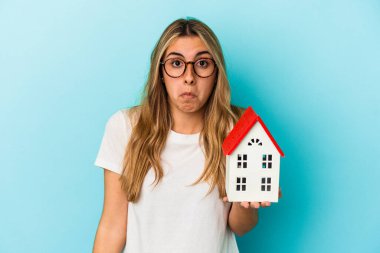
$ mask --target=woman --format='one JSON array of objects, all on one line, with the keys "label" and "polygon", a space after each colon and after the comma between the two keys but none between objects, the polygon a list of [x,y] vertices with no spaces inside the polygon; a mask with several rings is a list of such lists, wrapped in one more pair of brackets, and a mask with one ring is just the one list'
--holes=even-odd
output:
[{"label": "woman", "polygon": [[234,234],[242,235],[252,229],[257,223],[259,206],[269,206],[270,202],[255,202],[229,203],[225,195],[225,158],[222,152],[222,142],[238,119],[242,110],[230,104],[230,92],[221,47],[214,33],[203,23],[194,19],[178,19],[168,26],[161,36],[152,53],[150,70],[141,105],[130,109],[124,109],[117,112],[109,119],[95,165],[104,168],[105,195],[103,211],[95,238],[94,252],[125,252],[184,253],[188,252],[229,253],[238,252]]}]

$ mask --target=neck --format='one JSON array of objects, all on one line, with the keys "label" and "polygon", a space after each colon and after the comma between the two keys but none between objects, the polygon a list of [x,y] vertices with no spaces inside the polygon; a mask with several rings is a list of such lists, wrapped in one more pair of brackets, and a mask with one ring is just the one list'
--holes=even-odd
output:
[{"label": "neck", "polygon": [[173,123],[172,130],[178,133],[187,134],[193,134],[201,132],[201,131],[203,127],[203,110],[202,110],[195,112],[183,112],[176,109],[171,109],[172,119],[173,117]]}]

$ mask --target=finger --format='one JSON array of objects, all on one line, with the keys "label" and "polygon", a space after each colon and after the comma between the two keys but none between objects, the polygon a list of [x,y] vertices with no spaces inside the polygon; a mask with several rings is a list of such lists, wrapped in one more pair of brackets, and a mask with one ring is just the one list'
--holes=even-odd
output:
[{"label": "finger", "polygon": [[282,191],[280,187],[279,188],[278,198],[282,198]]},{"label": "finger", "polygon": [[226,196],[224,197],[223,198],[223,202],[228,202],[228,197]]},{"label": "finger", "polygon": [[258,209],[260,207],[260,203],[258,202],[250,202],[250,207]]},{"label": "finger", "polygon": [[249,208],[250,204],[249,206],[249,202],[242,202],[239,204],[245,208]]},{"label": "finger", "polygon": [[264,207],[269,207],[271,204],[271,202],[265,201],[266,202],[261,202],[261,206]]}]

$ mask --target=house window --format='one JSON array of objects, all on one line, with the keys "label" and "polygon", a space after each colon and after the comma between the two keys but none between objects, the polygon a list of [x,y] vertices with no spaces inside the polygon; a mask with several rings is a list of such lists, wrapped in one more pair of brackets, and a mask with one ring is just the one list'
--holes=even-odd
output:
[{"label": "house window", "polygon": [[236,184],[236,191],[246,191],[246,177],[237,177]]},{"label": "house window", "polygon": [[262,168],[265,169],[267,168],[270,169],[272,168],[272,155],[270,154],[263,154],[262,157]]},{"label": "house window", "polygon": [[259,139],[255,138],[253,139],[251,139],[248,143],[249,146],[251,146],[256,143],[258,144],[256,145],[262,146],[262,143]]},{"label": "house window", "polygon": [[271,191],[271,178],[269,177],[263,177],[261,180],[261,191]]},{"label": "house window", "polygon": [[247,168],[247,154],[238,154],[237,160],[238,158],[237,167],[238,168]]}]

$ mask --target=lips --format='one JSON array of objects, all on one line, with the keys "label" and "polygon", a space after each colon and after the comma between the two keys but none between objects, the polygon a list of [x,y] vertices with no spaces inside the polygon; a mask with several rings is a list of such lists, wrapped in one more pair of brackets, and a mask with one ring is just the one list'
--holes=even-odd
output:
[{"label": "lips", "polygon": [[182,97],[187,98],[193,98],[197,96],[193,93],[191,92],[190,92],[185,92],[181,94]]}]

